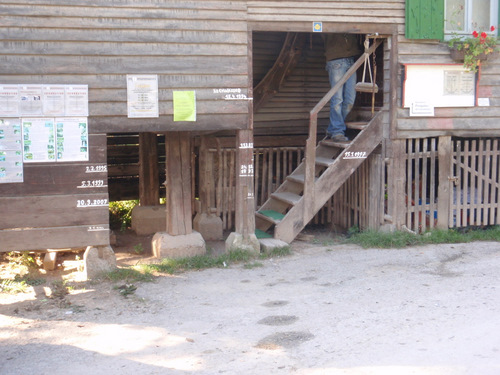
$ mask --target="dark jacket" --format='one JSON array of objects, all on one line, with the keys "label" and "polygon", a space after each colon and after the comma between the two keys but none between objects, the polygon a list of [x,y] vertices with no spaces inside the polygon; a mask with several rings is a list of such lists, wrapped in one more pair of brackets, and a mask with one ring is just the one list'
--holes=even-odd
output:
[{"label": "dark jacket", "polygon": [[357,34],[325,34],[325,51],[326,61],[330,61],[330,60],[349,57],[358,56],[362,53],[361,45],[360,45]]}]

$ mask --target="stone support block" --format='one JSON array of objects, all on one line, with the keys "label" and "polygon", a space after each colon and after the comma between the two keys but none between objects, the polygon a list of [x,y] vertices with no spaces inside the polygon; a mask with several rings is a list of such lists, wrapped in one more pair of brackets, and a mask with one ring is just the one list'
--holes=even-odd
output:
[{"label": "stone support block", "polygon": [[256,234],[251,234],[246,238],[241,234],[236,232],[232,232],[226,240],[225,245],[225,249],[227,253],[234,250],[243,250],[252,252],[256,253],[260,253],[260,245],[259,241],[255,235]]},{"label": "stone support block", "polygon": [[211,240],[223,240],[223,223],[220,217],[212,214],[198,213],[193,221],[193,228],[202,235],[202,236],[206,241]]},{"label": "stone support block", "polygon": [[158,258],[169,258],[173,259],[180,258],[189,257],[206,254],[206,249],[205,242],[202,236],[199,232],[193,231],[192,233],[185,235],[180,235],[174,236],[164,232],[157,233],[153,236],[152,243],[152,248],[154,256]]},{"label": "stone support block", "polygon": [[86,279],[91,279],[96,277],[105,272],[113,271],[116,267],[116,258],[113,249],[109,246],[88,246],[84,254],[84,271]]}]

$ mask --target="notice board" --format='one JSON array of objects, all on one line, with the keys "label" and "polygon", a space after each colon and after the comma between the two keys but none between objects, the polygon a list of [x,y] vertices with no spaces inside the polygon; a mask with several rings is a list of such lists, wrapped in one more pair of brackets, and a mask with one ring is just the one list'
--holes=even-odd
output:
[{"label": "notice board", "polygon": [[93,132],[88,125],[88,85],[4,85],[0,84],[0,206],[2,210],[0,217],[0,251],[78,248],[109,245],[109,208],[107,182],[106,135]]},{"label": "notice board", "polygon": [[404,66],[403,99],[403,107],[407,108],[411,108],[417,103],[425,104],[429,107],[469,107],[475,105],[476,82],[476,74],[463,69],[463,65],[450,64],[444,65],[432,64],[428,65],[418,64],[409,64]]}]

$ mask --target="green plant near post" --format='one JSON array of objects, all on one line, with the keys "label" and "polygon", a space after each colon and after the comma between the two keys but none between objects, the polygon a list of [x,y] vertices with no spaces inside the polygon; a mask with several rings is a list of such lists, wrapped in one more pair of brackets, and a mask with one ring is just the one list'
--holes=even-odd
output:
[{"label": "green plant near post", "polygon": [[[468,37],[455,34],[448,44],[451,50],[452,58],[462,61],[461,55],[463,55],[463,60],[464,68],[472,72],[477,72],[482,61],[484,61],[489,58],[492,54],[498,51],[497,45],[498,41],[497,37],[484,31],[475,31]],[[496,27],[491,25],[490,32],[494,32]]]},{"label": "green plant near post", "polygon": [[114,201],[110,202],[109,207],[109,211],[110,225],[112,229],[118,229],[124,231],[131,226],[132,211],[135,206],[139,204],[139,200],[130,200],[126,201]]}]

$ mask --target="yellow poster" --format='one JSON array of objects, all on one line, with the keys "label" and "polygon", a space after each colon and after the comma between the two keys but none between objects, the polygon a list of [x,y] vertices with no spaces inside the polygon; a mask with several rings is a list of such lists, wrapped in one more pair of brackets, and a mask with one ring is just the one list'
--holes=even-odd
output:
[{"label": "yellow poster", "polygon": [[196,104],[195,91],[173,91],[173,107],[174,121],[196,121]]}]

